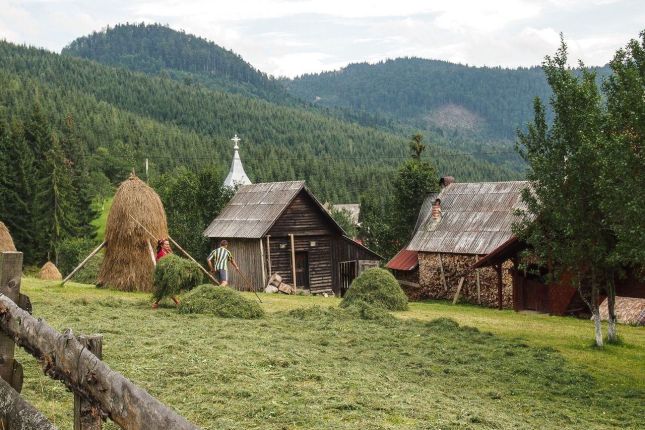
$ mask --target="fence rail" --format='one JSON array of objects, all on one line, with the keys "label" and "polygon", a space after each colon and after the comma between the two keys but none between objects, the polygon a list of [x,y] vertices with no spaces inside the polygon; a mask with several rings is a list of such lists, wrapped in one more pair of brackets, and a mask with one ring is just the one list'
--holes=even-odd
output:
[{"label": "fence rail", "polygon": [[[123,429],[130,430],[157,429],[198,430],[195,426],[119,373],[114,371],[91,351],[97,351],[97,346],[92,347],[84,340],[79,341],[70,330],[60,333],[16,304],[20,302],[20,279],[22,271],[22,253],[4,251],[0,256],[0,334],[0,375],[12,388],[18,396],[22,382],[22,368],[14,363],[13,354],[15,345],[21,346],[39,361],[45,374],[64,383],[77,396],[79,403],[76,408],[75,430],[91,430],[100,429],[100,422],[96,418],[110,418]],[[14,395],[11,402],[0,402],[1,429],[12,430],[32,428],[52,429],[56,427],[27,427],[13,421],[14,411],[28,410],[27,403],[19,403]]]}]

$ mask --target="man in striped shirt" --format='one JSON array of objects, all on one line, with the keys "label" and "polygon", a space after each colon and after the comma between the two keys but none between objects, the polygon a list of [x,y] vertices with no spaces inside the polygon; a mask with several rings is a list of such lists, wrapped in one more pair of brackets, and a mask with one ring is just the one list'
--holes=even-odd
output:
[{"label": "man in striped shirt", "polygon": [[228,285],[228,262],[230,261],[235,268],[239,270],[239,268],[232,256],[231,252],[227,249],[228,245],[227,240],[222,240],[219,247],[212,251],[207,258],[208,265],[211,272],[216,272],[219,281],[222,286]]}]

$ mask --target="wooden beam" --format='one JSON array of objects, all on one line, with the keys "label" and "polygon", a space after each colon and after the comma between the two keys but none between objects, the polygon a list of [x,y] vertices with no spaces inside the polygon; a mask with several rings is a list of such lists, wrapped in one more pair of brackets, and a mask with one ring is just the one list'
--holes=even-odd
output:
[{"label": "wooden beam", "polygon": [[149,251],[152,261],[154,267],[156,267],[157,263],[155,254],[151,243],[150,240],[147,240],[148,247]]},{"label": "wooden beam", "polygon": [[[74,394],[74,430],[102,430],[102,422],[101,411],[98,407],[77,394]],[[92,335],[88,336],[80,335],[77,339],[84,347],[100,359],[102,358],[102,335]]]},{"label": "wooden beam", "polygon": [[113,421],[123,429],[128,430],[161,429],[186,430],[199,430],[192,424],[145,391],[114,370],[81,345],[69,329],[60,334],[41,319],[36,319],[20,308],[7,296],[0,295],[0,329],[16,342],[18,340],[25,350],[37,358],[45,373],[52,378],[60,380],[73,392],[93,401]]},{"label": "wooden beam", "polygon": [[502,265],[500,262],[500,264],[496,266],[496,268],[498,279],[498,308],[499,310],[503,309],[503,288],[502,269]]},{"label": "wooden beam", "polygon": [[267,284],[266,279],[265,266],[264,247],[262,239],[260,237],[259,243],[260,247],[261,261],[262,281],[262,286],[263,290],[265,288]]},{"label": "wooden beam", "polygon": [[442,258],[441,254],[439,252],[440,271],[440,275],[443,287],[445,292],[449,291],[448,290],[448,288],[445,276],[444,269],[443,265]]},{"label": "wooden beam", "polygon": [[67,275],[67,277],[62,281],[61,285],[65,284],[68,281],[95,255],[107,244],[104,240],[100,245],[89,254],[71,273]]},{"label": "wooden beam", "polygon": [[[5,296],[14,303],[18,303],[20,296],[20,285],[22,274],[22,268],[23,254],[20,252],[2,252],[0,255],[0,293]],[[0,377],[8,383],[13,386],[14,374],[14,358],[15,344],[12,338],[0,332]],[[18,392],[21,390],[14,388]]]},{"label": "wooden beam", "polygon": [[295,243],[294,236],[293,234],[289,234],[291,247],[291,251],[292,273],[292,281],[294,289],[297,289],[296,271],[295,260]]},{"label": "wooden beam", "polygon": [[481,295],[480,278],[480,274],[479,269],[476,269],[476,277],[477,297],[477,303],[480,304],[481,304]]},{"label": "wooden beam", "polygon": [[267,243],[267,247],[268,267],[268,271],[269,277],[273,275],[272,268],[271,252],[270,243],[270,235],[268,235],[266,237]]},{"label": "wooden beam", "polygon": [[454,306],[457,302],[458,301],[462,286],[465,278],[462,276],[459,281],[458,286],[452,303]]},{"label": "wooden beam", "polygon": [[0,416],[2,416],[1,429],[22,430],[57,430],[57,428],[50,422],[36,409],[31,404],[26,401],[4,380],[0,379]]}]

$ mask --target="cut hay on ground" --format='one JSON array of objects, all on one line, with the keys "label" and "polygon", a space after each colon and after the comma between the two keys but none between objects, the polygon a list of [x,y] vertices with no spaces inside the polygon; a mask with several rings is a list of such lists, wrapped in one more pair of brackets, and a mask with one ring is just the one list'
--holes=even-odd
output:
[{"label": "cut hay on ground", "polygon": [[43,280],[48,280],[59,281],[63,279],[61,274],[57,267],[51,261],[47,261],[42,267],[39,272],[38,277]]},{"label": "cut hay on ground", "polygon": [[0,221],[0,252],[9,251],[16,251],[16,249],[13,241],[9,231],[5,224]]},{"label": "cut hay on ground", "polygon": [[[108,216],[105,235],[106,247],[105,255],[98,278],[98,286],[113,288],[124,291],[141,291],[152,292],[154,264],[149,249],[149,244],[156,250],[156,239],[168,238],[167,222],[164,209],[160,199],[154,190],[134,175],[121,183],[113,199],[113,203]],[[131,218],[131,216],[143,225],[154,237],[149,234]]]},{"label": "cut hay on ground", "polygon": [[178,309],[180,313],[186,313],[209,314],[224,318],[256,319],[264,316],[264,311],[258,303],[245,298],[238,292],[228,287],[215,287],[209,284],[205,284],[197,287],[182,297],[181,302]]},{"label": "cut hay on ground", "polygon": [[[618,323],[633,325],[645,326],[645,298],[636,298],[616,296],[615,307],[616,318]],[[600,314],[602,320],[608,320],[608,303],[606,298],[600,305]]]}]

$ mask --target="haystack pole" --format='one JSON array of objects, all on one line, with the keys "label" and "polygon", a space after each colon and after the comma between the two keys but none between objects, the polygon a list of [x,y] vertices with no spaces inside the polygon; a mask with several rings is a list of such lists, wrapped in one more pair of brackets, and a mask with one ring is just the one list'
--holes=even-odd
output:
[{"label": "haystack pole", "polygon": [[[152,292],[153,278],[154,265],[151,260],[148,242],[149,233],[159,240],[168,237],[167,222],[165,213],[161,200],[155,191],[133,174],[128,179],[121,183],[114,197],[106,225],[105,244],[105,255],[98,278],[98,285],[113,288],[124,291],[135,291]],[[141,225],[132,219],[141,220]]]},{"label": "haystack pole", "polygon": [[0,221],[0,252],[11,251],[16,251],[16,249],[11,235],[8,229],[3,222]]}]

